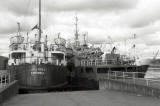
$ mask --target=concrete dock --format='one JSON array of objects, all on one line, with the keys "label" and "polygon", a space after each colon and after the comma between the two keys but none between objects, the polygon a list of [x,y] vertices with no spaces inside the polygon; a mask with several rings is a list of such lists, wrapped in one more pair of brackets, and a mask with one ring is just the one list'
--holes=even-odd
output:
[{"label": "concrete dock", "polygon": [[96,90],[98,91],[83,91],[65,92],[55,92],[45,93],[27,94],[21,94],[14,97],[9,100],[2,105],[4,106],[160,106],[160,100],[156,98],[150,97],[146,97],[139,95],[128,93],[114,91],[108,90],[100,91]]}]

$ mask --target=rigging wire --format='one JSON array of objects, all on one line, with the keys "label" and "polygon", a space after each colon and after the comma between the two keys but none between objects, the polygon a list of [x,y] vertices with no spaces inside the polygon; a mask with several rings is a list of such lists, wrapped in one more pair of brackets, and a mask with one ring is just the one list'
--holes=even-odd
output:
[{"label": "rigging wire", "polygon": [[[47,1],[44,0],[42,4],[45,4],[41,6],[43,7],[42,11],[43,15],[42,17],[42,21],[43,25],[42,23],[42,28],[45,28],[43,29],[45,33],[46,31],[45,35],[47,35],[47,33],[50,35],[52,35],[52,31],[51,30],[53,29],[49,29],[50,19],[50,15],[48,10],[47,12]],[[43,35],[44,35],[44,34],[43,33]]]}]

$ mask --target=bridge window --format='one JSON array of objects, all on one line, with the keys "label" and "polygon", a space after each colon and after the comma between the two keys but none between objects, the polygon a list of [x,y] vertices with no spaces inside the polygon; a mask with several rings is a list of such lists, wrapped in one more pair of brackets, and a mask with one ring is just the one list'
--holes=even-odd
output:
[{"label": "bridge window", "polygon": [[12,53],[11,55],[13,59],[19,59],[27,57],[26,56],[26,54],[24,53]]},{"label": "bridge window", "polygon": [[119,68],[111,68],[111,71],[125,71],[125,68],[117,67]]},{"label": "bridge window", "polygon": [[127,70],[127,72],[134,72],[136,69],[136,67],[128,67]]},{"label": "bridge window", "polygon": [[63,62],[65,58],[65,55],[61,53],[52,53],[51,56],[52,63],[57,65],[61,65]]}]

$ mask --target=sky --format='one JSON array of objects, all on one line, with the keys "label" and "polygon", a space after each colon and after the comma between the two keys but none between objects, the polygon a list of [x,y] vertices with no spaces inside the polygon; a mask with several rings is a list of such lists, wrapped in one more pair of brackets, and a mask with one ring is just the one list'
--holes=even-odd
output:
[{"label": "sky", "polygon": [[[88,34],[88,42],[92,44],[103,44],[107,43],[109,38],[114,42],[119,42],[118,44],[127,46],[127,48],[131,48],[131,43],[135,43],[138,50],[143,56],[148,56],[153,57],[160,48],[160,0],[42,0],[42,24],[43,36],[47,34],[50,40],[57,37],[57,33],[61,32],[61,37],[62,37],[68,40],[70,39],[74,39],[74,34],[75,28],[74,23],[76,14],[79,19],[78,23],[78,27],[80,35],[87,32]],[[21,22],[21,31],[25,37],[27,32],[32,33],[31,29],[38,23],[38,0],[15,0],[1,0],[0,7],[0,55],[8,56],[9,38],[17,33],[17,22]],[[119,50],[124,49],[124,46],[119,46]],[[107,50],[106,46],[103,45],[102,49]],[[136,35],[136,39],[132,40],[135,33]]]}]

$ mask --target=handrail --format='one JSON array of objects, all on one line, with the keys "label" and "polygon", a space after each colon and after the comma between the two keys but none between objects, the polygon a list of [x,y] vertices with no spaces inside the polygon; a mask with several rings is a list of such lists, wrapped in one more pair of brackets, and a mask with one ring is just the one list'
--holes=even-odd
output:
[{"label": "handrail", "polygon": [[10,83],[10,74],[7,72],[1,72],[0,75],[0,88],[2,88],[6,86]]},{"label": "handrail", "polygon": [[[117,64],[122,64],[123,62],[122,61],[118,63],[118,61],[117,63],[115,59],[101,60],[103,59],[98,59],[94,61],[90,60],[82,60],[81,62],[81,66],[95,66],[104,65]],[[133,63],[131,63],[128,61],[129,62],[125,64],[129,65],[127,64],[133,65]]]},{"label": "handrail", "polygon": [[17,65],[28,63],[31,64],[35,63],[33,64],[46,64],[59,65],[57,66],[62,65],[66,65],[67,62],[64,58],[60,59],[51,59],[54,57],[42,57],[34,56],[32,57],[25,57],[17,59],[11,59],[8,61],[12,63],[10,64],[14,63],[12,64]]},{"label": "handrail", "polygon": [[121,81],[121,80],[125,82],[136,83],[136,84],[140,84],[148,86],[157,87],[159,88],[160,86],[160,80],[158,79],[144,78],[137,78],[136,75],[141,74],[143,74],[145,76],[146,73],[144,72],[126,72],[112,71],[108,71],[106,78],[109,79]]},{"label": "handrail", "polygon": [[4,104],[3,103],[9,99],[10,98],[14,96],[18,93],[18,80],[17,82],[16,80],[12,82],[6,86],[4,88],[0,89],[0,106]]}]

